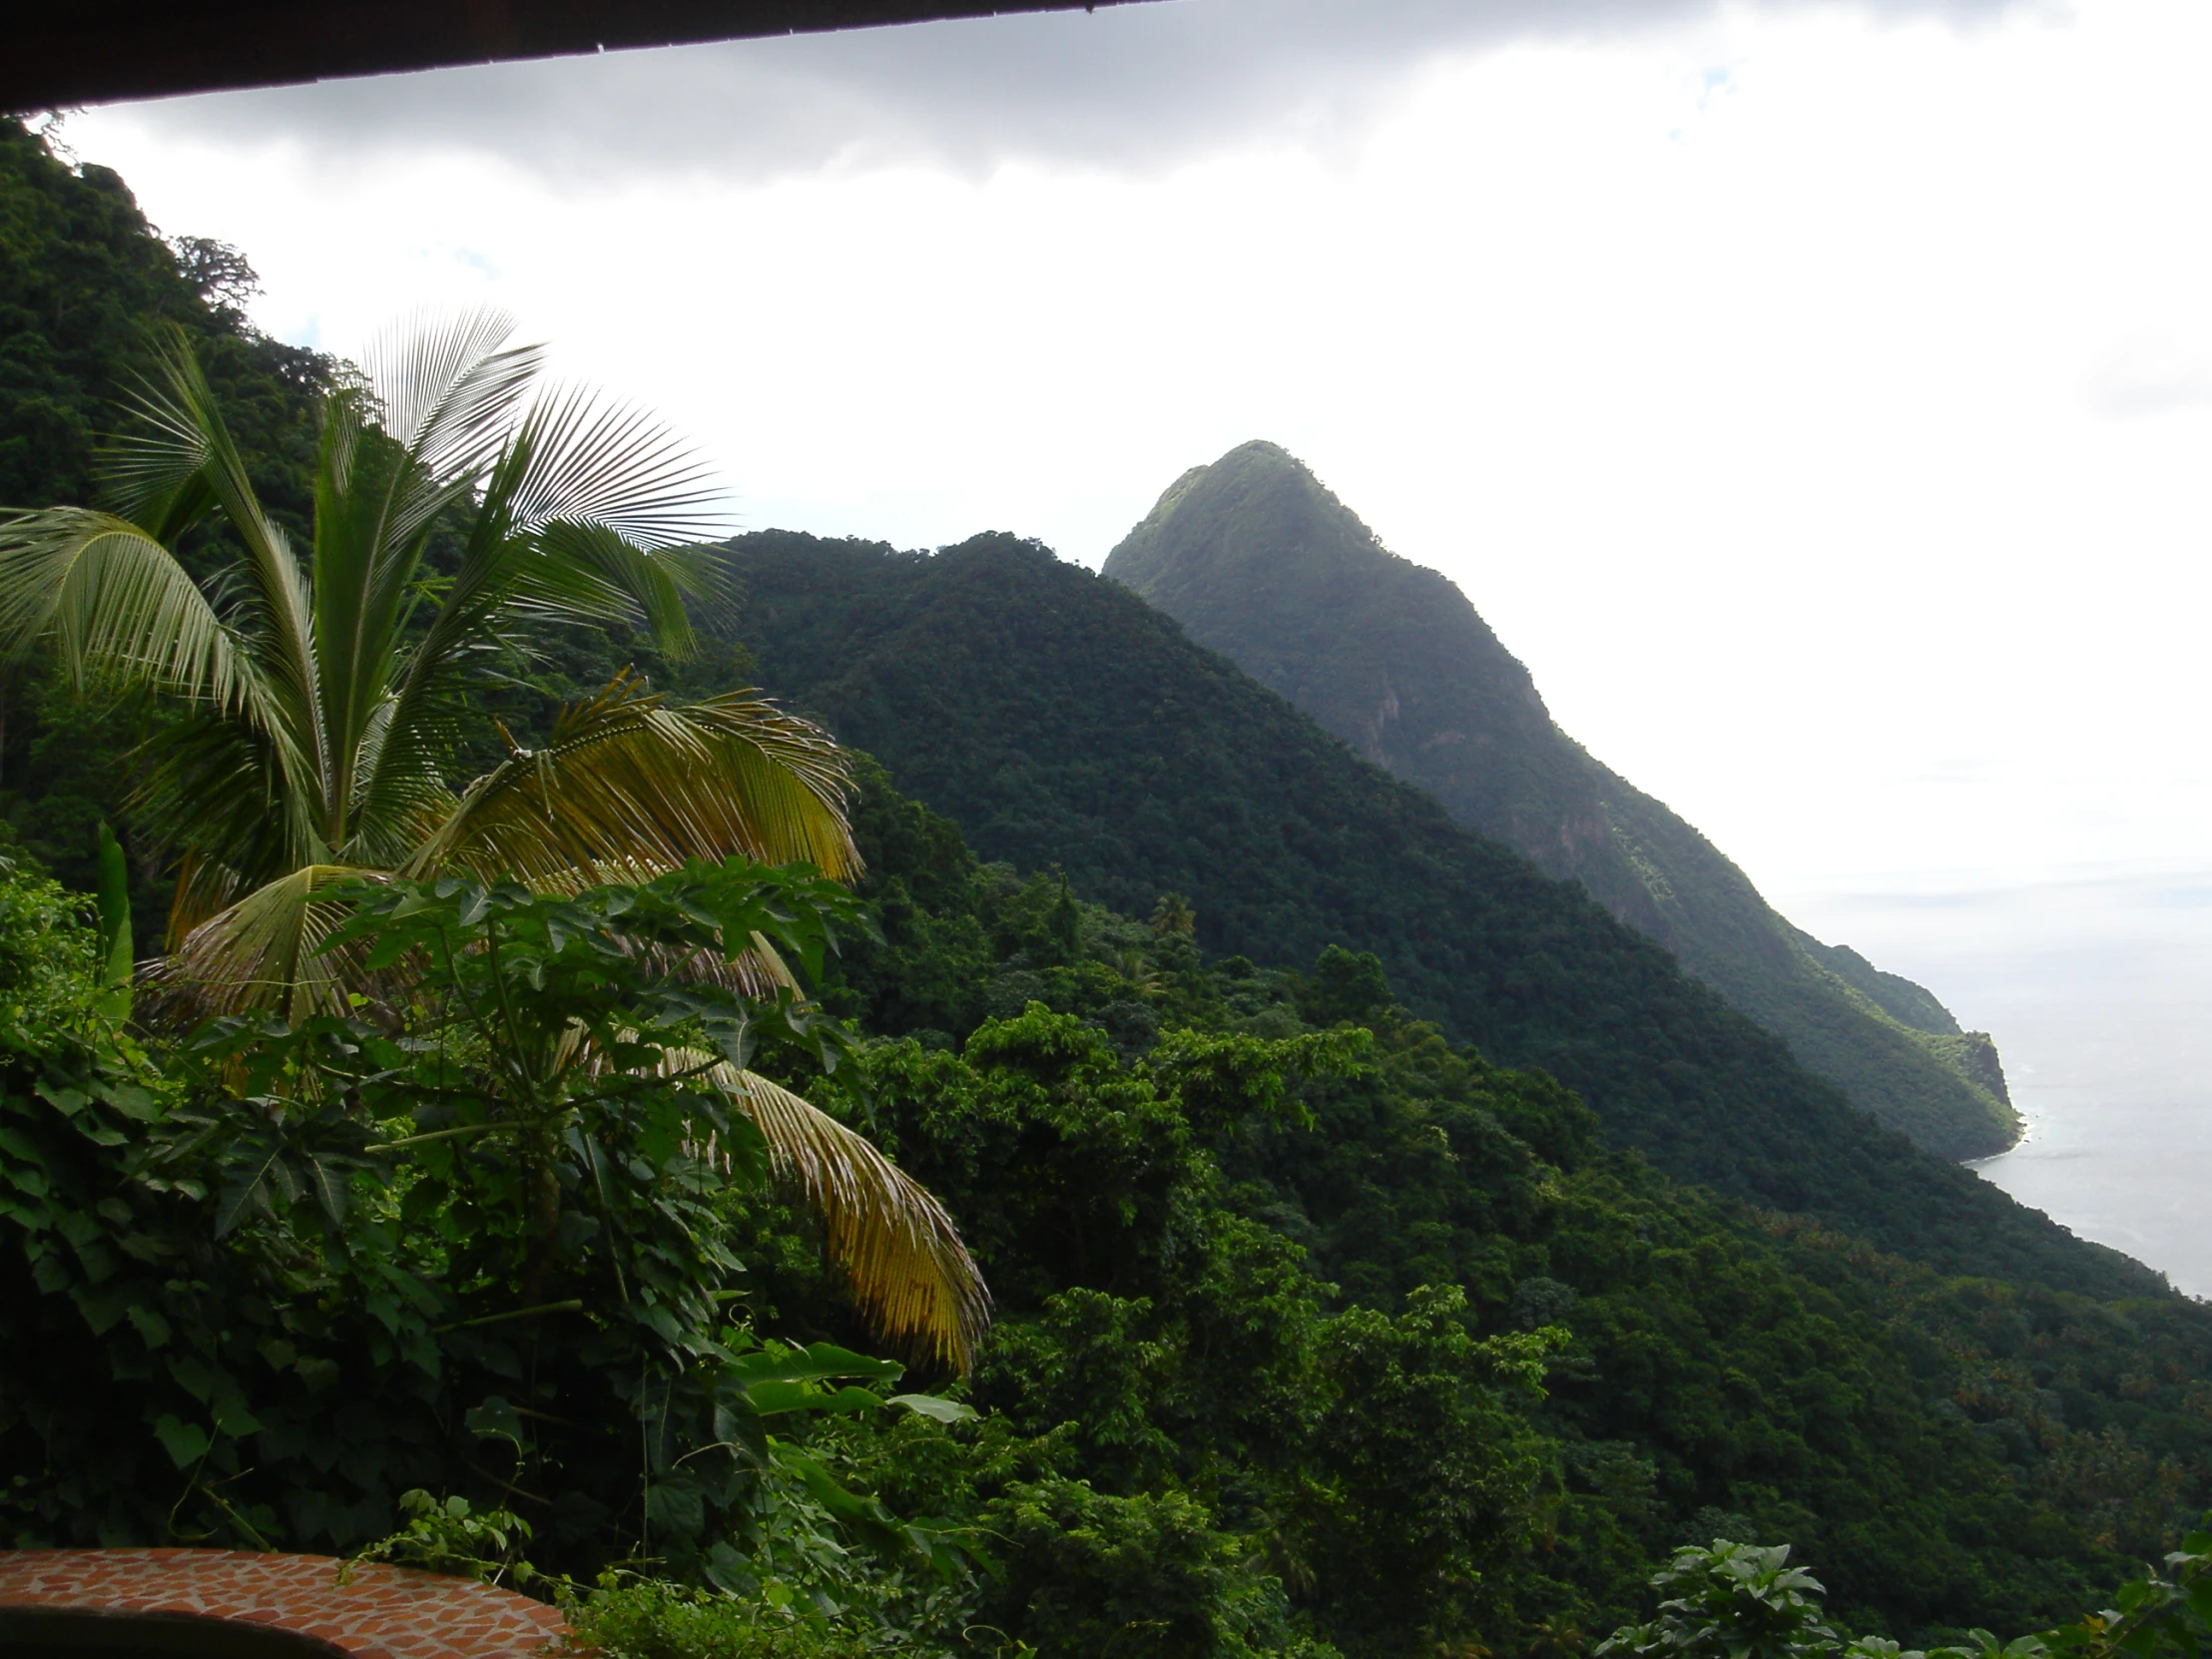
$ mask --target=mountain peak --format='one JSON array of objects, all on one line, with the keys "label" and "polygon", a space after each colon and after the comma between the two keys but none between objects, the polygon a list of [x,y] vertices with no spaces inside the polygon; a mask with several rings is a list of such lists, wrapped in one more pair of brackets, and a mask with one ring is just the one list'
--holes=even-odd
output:
[{"label": "mountain peak", "polygon": [[1801,1060],[1873,1113],[1944,1153],[1970,1157],[2002,1149],[2017,1131],[1992,1054],[1981,1055],[1930,993],[1803,935],[1769,907],[1742,872],[1688,823],[1598,763],[1553,724],[1526,668],[1508,652],[1449,578],[1395,555],[1296,457],[1272,442],[1252,441],[1182,475],[1107,559],[1103,571],[1181,623],[1192,639],[1225,655],[1371,761],[1434,796],[1459,822],[1509,843],[1554,876],[1577,879],[1618,918],[1652,935],[1743,1011],[1791,1043]]},{"label": "mountain peak", "polygon": [[[1557,733],[1526,668],[1502,646],[1459,589],[1442,575],[1397,556],[1300,460],[1278,444],[1255,439],[1181,475],[1108,558],[1102,572],[1177,619],[1196,642],[1222,651],[1376,763],[1430,788],[1458,818],[1522,847],[1554,874],[1573,874],[1608,842],[1601,810],[1577,752]],[[1457,769],[1463,788],[1440,788],[1419,763],[1421,755],[1459,750],[1483,757],[1481,766]]]},{"label": "mountain peak", "polygon": [[1149,514],[1109,556],[1103,573],[1159,603],[1152,590],[1203,580],[1207,573],[1258,563],[1304,562],[1308,577],[1335,570],[1353,574],[1380,559],[1418,569],[1390,554],[1358,515],[1329,490],[1302,460],[1273,441],[1254,438],[1231,449],[1216,461],[1187,469],[1162,495]]}]

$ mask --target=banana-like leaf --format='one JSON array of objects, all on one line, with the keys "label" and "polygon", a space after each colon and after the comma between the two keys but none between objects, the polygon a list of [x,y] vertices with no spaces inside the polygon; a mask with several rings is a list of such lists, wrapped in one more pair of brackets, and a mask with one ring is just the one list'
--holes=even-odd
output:
[{"label": "banana-like leaf", "polygon": [[824,1221],[830,1258],[840,1267],[862,1312],[886,1338],[966,1370],[989,1318],[990,1294],[950,1219],[932,1196],[862,1137],[771,1080],[723,1063],[704,1074],[763,1132],[774,1171],[793,1185]]},{"label": "banana-like leaf", "polygon": [[349,993],[364,983],[348,951],[325,951],[325,942],[350,911],[320,895],[336,884],[358,878],[380,879],[381,872],[343,865],[320,864],[303,867],[263,885],[191,930],[175,952],[149,971],[143,983],[159,1017],[173,1019],[268,1010],[296,1021],[313,1013],[347,1013]]},{"label": "banana-like leaf", "polygon": [[625,672],[590,703],[564,710],[545,749],[521,751],[471,786],[450,816],[427,834],[404,873],[421,875],[456,866],[488,879],[506,875],[548,891],[587,882],[646,879],[690,861],[742,854],[773,865],[806,860],[832,878],[851,878],[862,866],[842,811],[850,787],[842,754],[822,729],[743,692],[684,707],[671,707]]},{"label": "banana-like leaf", "polygon": [[96,848],[98,917],[102,959],[100,1011],[116,1019],[127,1019],[131,1010],[131,986],[134,972],[132,907],[130,901],[127,863],[121,845],[104,820],[98,826]]}]

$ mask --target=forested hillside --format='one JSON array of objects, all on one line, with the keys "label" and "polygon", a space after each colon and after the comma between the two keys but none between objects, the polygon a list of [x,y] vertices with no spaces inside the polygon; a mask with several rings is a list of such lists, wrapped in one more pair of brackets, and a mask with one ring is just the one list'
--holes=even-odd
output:
[{"label": "forested hillside", "polygon": [[1936,997],[1889,974],[1909,994],[1887,997],[1772,910],[1739,868],[1679,816],[1599,763],[1554,725],[1531,678],[1448,578],[1390,554],[1352,511],[1278,445],[1255,441],[1182,475],[1107,559],[1104,574],[1129,586],[1372,761],[1435,796],[1456,819],[1521,850],[1552,874],[1581,880],[1612,913],[1661,941],[1696,975],[1790,1045],[1800,1062],[1879,1118],[1946,1157],[1976,1157],[2002,1150],[2019,1132],[1993,1046],[1984,1034],[1963,1033]]},{"label": "forested hillside", "polygon": [[[2030,1630],[2092,1605],[2212,1496],[2211,1324],[2170,1296],[2111,1303],[1932,1271],[1683,1187],[1601,1143],[1588,1110],[1549,1077],[1500,1069],[1399,1008],[1376,959],[1330,947],[1299,973],[1201,955],[1172,899],[1142,921],[1076,900],[1060,877],[977,863],[953,827],[866,774],[856,817],[872,933],[842,926],[820,989],[869,1039],[834,1055],[761,1009],[757,1063],[865,1130],[948,1204],[995,1290],[998,1317],[966,1385],[937,1369],[909,1379],[956,1398],[900,1396],[805,1206],[782,1203],[732,1121],[728,1173],[682,1148],[654,1118],[708,1109],[698,1095],[605,1102],[583,1124],[608,1166],[563,1172],[558,1263],[532,1290],[505,1142],[456,1147],[442,1068],[485,1037],[467,1009],[410,1050],[376,1022],[234,1023],[176,1049],[120,1043],[95,1015],[94,938],[51,887],[0,874],[0,960],[13,1018],[0,1039],[0,1524],[9,1543],[174,1542],[350,1550],[389,1528],[410,1485],[529,1520],[537,1567],[585,1579],[611,1564],[702,1587],[725,1618],[721,1646],[676,1648],[656,1622],[618,1653],[772,1659],[972,1652],[969,1630],[1080,1659],[1408,1659],[1456,1648],[1555,1659],[1639,1608],[1644,1578],[1685,1535],[1786,1539],[1821,1563],[1843,1620],[1911,1641],[1972,1625]],[[487,969],[550,922],[560,929],[503,982],[523,1022],[570,1008],[582,967],[604,1018],[663,993],[594,937],[610,916],[697,918],[763,881],[796,961],[804,884],[744,867],[551,904],[473,889],[361,897],[381,929],[395,899],[469,941]],[[430,1559],[474,1571],[503,1557],[457,1528]]]},{"label": "forested hillside", "polygon": [[745,595],[739,630],[763,682],[881,759],[900,788],[961,824],[982,853],[1029,868],[1060,867],[1081,896],[1139,912],[1170,890],[1189,896],[1204,947],[1271,965],[1307,961],[1332,942],[1378,954],[1404,1004],[1505,1065],[1542,1067],[1584,1095],[1615,1145],[1637,1147],[1665,1172],[1780,1211],[1816,1217],[1942,1270],[2007,1275],[2106,1296],[2149,1290],[2153,1278],[2119,1254],[2077,1240],[1979,1180],[1880,1126],[1794,1062],[1783,1045],[1681,970],[1663,949],[1511,850],[1454,823],[1431,798],[1355,757],[1319,727],[1123,588],[1010,537],[984,537],[932,556],[769,531],[732,544]]},{"label": "forested hillside", "polygon": [[[527,786],[549,814],[586,705],[624,668],[688,697],[764,680],[881,749],[885,764],[809,749],[865,868],[851,885],[727,851],[524,887],[509,868],[334,869],[312,888],[321,927],[283,981],[346,964],[344,997],[211,1013],[170,980],[133,980],[115,884],[90,897],[100,819],[131,847],[142,945],[159,949],[178,830],[141,793],[151,767],[221,719],[209,702],[78,696],[45,656],[10,667],[0,897],[0,1543],[358,1551],[555,1595],[606,1659],[1573,1659],[1646,1605],[1646,1578],[1685,1537],[1789,1542],[1828,1576],[1840,1622],[1910,1641],[1985,1626],[2011,1637],[2103,1604],[2212,1499],[2212,1315],[1872,1123],[1642,936],[1345,748],[1126,591],[1004,536],[930,556],[769,533],[734,548],[737,637],[671,661],[630,627],[531,614],[476,638],[477,675],[416,738],[456,778],[552,757]],[[40,467],[15,486],[68,502],[115,395],[176,320],[238,401],[254,479],[295,524],[342,510],[304,491],[323,365],[263,341],[196,270],[249,279],[228,252],[156,241],[113,176],[68,168],[4,124],[11,359],[29,363],[7,417]],[[425,540],[394,651],[409,662],[502,517],[455,488]],[[656,799],[612,769],[588,802],[706,818],[691,765]],[[1912,1014],[1914,988],[1840,955],[1834,971]],[[212,573],[233,550],[209,520],[181,556]],[[313,542],[314,593],[341,592],[345,561]],[[247,820],[274,773],[224,773]],[[986,1329],[967,1251],[996,1300]],[[2117,1659],[2095,1630],[2066,1651]]]},{"label": "forested hillside", "polygon": [[[1065,1423],[1076,1473],[1105,1493],[1186,1491],[1265,1560],[1345,1651],[1389,1651],[1462,1622],[1491,1633],[1564,1620],[1602,1629],[1674,1535],[1786,1536],[1825,1567],[1845,1617],[1905,1636],[1967,1623],[2014,1629],[2078,1596],[2104,1545],[2188,1518],[2207,1493],[2212,1422],[2193,1416],[2212,1331],[2200,1308],[2164,1296],[2115,1306],[1928,1272],[1836,1235],[1685,1190],[1602,1145],[1590,1113],[1546,1076],[1501,1070],[1396,1006],[1378,962],[1329,947],[1297,974],[1197,952],[1172,898],[1144,924],[1077,901],[1058,878],[975,864],[954,828],[871,778],[859,822],[883,936],[844,959],[831,997],[867,1028],[903,1039],[870,1051],[849,1099],[874,1098],[878,1133],[959,1215],[1002,1301],[998,1356],[980,1375],[976,1400],[1034,1433]],[[1436,1288],[1463,1294],[1479,1340],[1557,1325],[1573,1339],[1547,1362],[1543,1398],[1507,1387],[1479,1410],[1440,1382],[1463,1369]],[[1177,1032],[1295,1045],[1352,1027],[1369,1028],[1348,1071],[1313,1046],[1280,1097],[1233,1091],[1226,1056],[1195,1063]],[[1445,1544],[1453,1513],[1484,1542]],[[1357,1389],[1386,1388],[1394,1418]]]},{"label": "forested hillside", "polygon": [[[314,446],[313,399],[333,370],[329,359],[270,339],[251,328],[240,307],[255,288],[252,271],[237,251],[196,238],[165,242],[152,231],[123,181],[107,168],[66,166],[18,121],[0,119],[0,509],[93,503],[95,449],[123,424],[124,406],[150,368],[156,331],[181,328],[195,343],[265,499],[280,522],[298,530],[309,507],[307,463]],[[60,696],[41,664],[0,664],[0,839],[88,887],[98,823],[120,823],[134,773],[124,759],[155,715],[141,704]],[[148,945],[158,932],[169,894],[155,850],[146,847],[135,861],[134,894]]]}]

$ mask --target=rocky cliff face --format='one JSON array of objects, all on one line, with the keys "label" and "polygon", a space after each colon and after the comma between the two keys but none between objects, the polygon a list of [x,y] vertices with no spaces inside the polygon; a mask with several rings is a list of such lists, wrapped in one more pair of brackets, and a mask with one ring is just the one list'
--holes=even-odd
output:
[{"label": "rocky cliff face", "polygon": [[1661,940],[1693,971],[1789,1043],[1808,1067],[1839,1085],[1866,1109],[1944,1155],[1969,1158],[2000,1150],[2018,1135],[1992,1044],[1969,1040],[1931,992],[1801,932],[1769,907],[1741,871],[1686,822],[1603,766],[1555,726],[1531,677],[1448,578],[1394,555],[1301,463],[1276,445],[1254,442],[1182,475],[1108,559],[1105,572],[1178,620],[1197,642],[1222,651],[1372,762],[1430,793],[1460,821],[1512,844],[1554,877],[1578,879],[1619,918]]}]

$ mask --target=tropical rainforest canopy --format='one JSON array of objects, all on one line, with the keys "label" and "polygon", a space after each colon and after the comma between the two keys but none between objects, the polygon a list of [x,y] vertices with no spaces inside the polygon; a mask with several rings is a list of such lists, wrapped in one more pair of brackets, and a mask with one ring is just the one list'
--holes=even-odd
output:
[{"label": "tropical rainforest canopy", "polygon": [[[626,666],[676,700],[765,685],[880,759],[844,755],[856,885],[733,853],[526,887],[494,869],[360,866],[325,886],[328,950],[357,952],[357,997],[163,1024],[125,1013],[113,967],[126,894],[154,951],[180,850],[135,786],[176,709],[127,689],[80,694],[37,653],[9,667],[0,766],[11,867],[0,873],[0,1530],[8,1541],[364,1550],[568,1596],[580,1627],[615,1655],[1558,1656],[1590,1651],[1815,1656],[1840,1646],[1821,1616],[1883,1644],[2056,1628],[2083,1653],[2188,1651],[2207,1545],[2188,1532],[2212,1497],[2212,1317],[2133,1263],[2083,1244],[1863,1116],[1643,937],[1355,756],[1126,592],[1003,538],[929,557],[766,535],[733,550],[735,632],[675,661],[628,620],[518,619],[455,705],[453,776],[493,775]],[[259,340],[236,308],[250,274],[229,251],[156,240],[113,175],[66,167],[20,127],[0,126],[0,445],[13,507],[85,504],[107,409],[159,360],[150,321],[184,329],[273,523],[311,546],[316,409],[338,366]],[[901,1321],[833,1178],[870,1158],[934,1196],[988,1285],[993,1306]],[[198,573],[238,551],[211,520],[175,556]],[[98,902],[103,822],[129,855]],[[439,532],[465,541],[478,498],[463,496]],[[2067,1624],[2122,1593],[2116,1624]]]},{"label": "tropical rainforest canopy", "polygon": [[2152,1290],[2156,1279],[2121,1255],[2078,1241],[1965,1171],[1871,1120],[1648,938],[1612,918],[1577,885],[1550,879],[1508,847],[1455,824],[1435,800],[1374,768],[1125,588],[1008,536],[985,536],[930,555],[766,531],[731,544],[743,599],[736,626],[763,683],[884,763],[901,789],[958,822],[982,854],[1028,869],[1060,867],[1079,894],[1139,914],[1169,890],[1194,904],[1201,946],[1267,963],[1306,963],[1331,942],[1378,954],[1404,1004],[1500,1063],[1541,1067],[1579,1091],[1616,1144],[1633,1145],[1669,1174],[1778,1210],[1812,1215],[1932,1267],[2010,1273],[2103,1297]]}]

